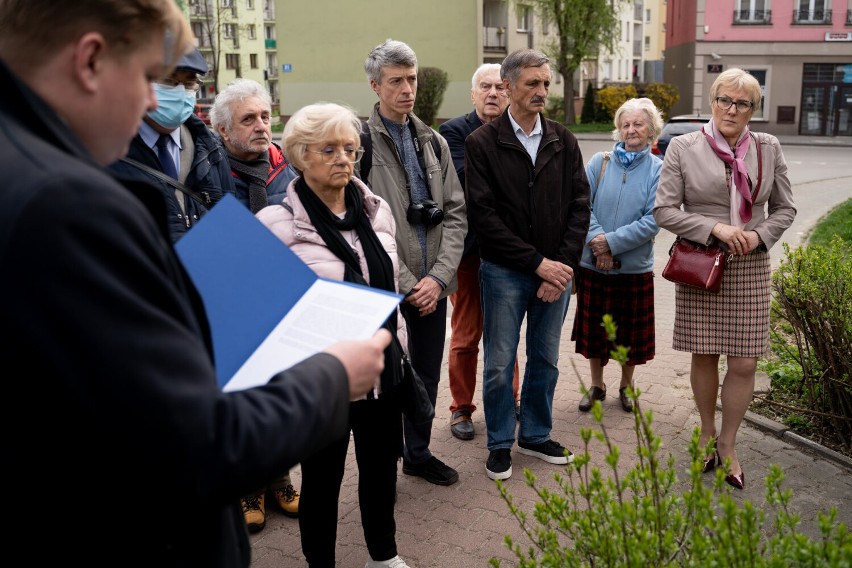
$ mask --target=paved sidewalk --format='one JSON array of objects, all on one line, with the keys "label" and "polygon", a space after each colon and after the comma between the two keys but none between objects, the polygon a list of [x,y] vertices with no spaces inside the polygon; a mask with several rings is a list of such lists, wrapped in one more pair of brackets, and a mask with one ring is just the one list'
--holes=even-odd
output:
[{"label": "paved sidewalk", "polygon": [[[516,566],[514,556],[505,548],[504,537],[508,534],[525,549],[529,543],[498,494],[495,483],[485,476],[486,440],[483,412],[473,413],[476,436],[472,441],[457,441],[449,432],[451,398],[448,387],[445,356],[431,447],[434,454],[459,471],[460,481],[451,487],[439,487],[399,472],[396,515],[398,551],[412,568],[487,567],[490,557],[501,559],[502,566]],[[746,421],[739,432],[738,452],[745,474],[746,490],[734,493],[738,499],[745,500],[766,508],[764,480],[772,463],[780,466],[787,477],[783,487],[793,491],[792,509],[801,515],[803,530],[813,536],[818,535],[817,513],[837,507],[839,521],[852,528],[852,464],[838,457],[837,461],[820,448],[811,448],[787,434],[766,429],[765,425]],[[664,230],[658,237],[655,244],[657,357],[646,365],[636,368],[635,383],[642,392],[640,406],[653,412],[655,432],[663,439],[662,456],[671,453],[676,459],[681,483],[688,481],[688,444],[698,420],[688,379],[689,355],[670,349],[674,314],[674,285],[659,276],[674,236]],[[586,385],[590,381],[587,361],[576,354],[569,338],[575,308],[573,300],[564,326],[559,366],[561,373],[554,400],[554,428],[551,436],[576,453],[581,452],[580,428],[596,426],[591,415],[576,410],[581,397],[575,366]],[[304,567],[297,520],[286,518],[271,506],[265,530],[253,537],[253,568]],[[357,470],[351,444],[340,502],[336,565],[341,568],[361,568],[368,559],[360,522],[357,497]],[[633,416],[622,411],[617,398],[618,366],[608,365],[604,376],[610,392],[604,404],[604,423],[611,438],[621,449],[623,469],[635,463]],[[523,468],[528,468],[537,475],[539,483],[555,488],[552,474],[563,469],[513,451],[513,477],[506,483],[518,506],[530,512],[536,499],[524,482]],[[825,211],[852,195],[852,178],[843,178],[844,189],[839,194],[827,182],[808,184],[808,199],[797,199],[800,219],[818,219]],[[607,472],[602,444],[591,442],[592,464]],[[784,237],[797,246],[798,233],[793,227]],[[780,246],[772,250],[774,267],[783,253]],[[293,470],[294,484],[301,487],[301,473],[298,467]],[[475,400],[481,411],[481,390],[477,390]]]}]

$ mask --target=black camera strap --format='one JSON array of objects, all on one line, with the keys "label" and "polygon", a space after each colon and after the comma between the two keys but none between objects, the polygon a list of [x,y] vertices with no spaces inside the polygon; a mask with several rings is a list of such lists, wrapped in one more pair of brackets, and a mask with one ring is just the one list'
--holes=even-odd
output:
[{"label": "black camera strap", "polygon": [[[359,163],[358,174],[361,180],[367,183],[372,164],[372,140],[368,124],[362,121],[362,130],[360,134],[361,144],[365,151]],[[419,150],[419,142],[414,129],[413,122],[409,117],[409,125],[412,130],[412,136],[418,158],[425,174],[425,162],[422,154],[422,150]],[[430,141],[437,159],[440,163],[442,155],[442,149],[437,137],[434,133]]]},{"label": "black camera strap", "polygon": [[425,162],[422,149],[418,138],[415,126],[412,119],[408,118],[408,124],[412,139],[413,144],[420,168],[423,173],[424,178],[427,176]]}]

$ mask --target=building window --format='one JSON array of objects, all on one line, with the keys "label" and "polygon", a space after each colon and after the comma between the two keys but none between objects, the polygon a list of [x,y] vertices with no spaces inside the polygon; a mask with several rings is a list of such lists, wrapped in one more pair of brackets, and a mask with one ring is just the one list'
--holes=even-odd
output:
[{"label": "building window", "polygon": [[644,39],[644,50],[646,51],[650,50],[650,36],[645,36]]},{"label": "building window", "polygon": [[830,24],[832,20],[832,12],[830,8],[830,0],[797,0],[796,4],[797,8],[794,12],[793,22],[801,24]]},{"label": "building window", "polygon": [[527,32],[531,30],[531,17],[532,11],[530,6],[520,5],[517,8],[517,31],[522,32]]},{"label": "building window", "polygon": [[249,10],[253,10],[255,7],[254,0],[246,0],[246,8]]},{"label": "building window", "polygon": [[645,21],[646,23],[650,23],[651,21],[651,11],[650,9],[646,9],[645,12]]},{"label": "building window", "polygon": [[250,68],[253,69],[257,69],[258,67],[258,58],[257,54],[251,54],[249,55],[250,61]]},{"label": "building window", "polygon": [[239,70],[239,54],[225,54],[225,63],[226,69]]},{"label": "building window", "polygon": [[224,38],[236,38],[236,25],[232,23],[227,23],[222,25],[223,35]]},{"label": "building window", "polygon": [[275,26],[273,25],[265,25],[264,27],[265,39],[275,39]]},{"label": "building window", "polygon": [[254,24],[249,24],[247,27],[247,35],[249,39],[256,39],[256,25]]},{"label": "building window", "polygon": [[751,24],[769,24],[771,20],[770,0],[738,0],[736,9],[734,13],[734,24],[742,23]]},{"label": "building window", "polygon": [[236,17],[236,8],[233,0],[221,0],[221,7],[230,11],[232,17]]},{"label": "building window", "polygon": [[768,67],[754,67],[750,68],[743,65],[743,69],[753,76],[757,80],[760,85],[762,94],[762,102],[760,110],[754,112],[752,119],[762,119],[767,116],[768,116],[766,108],[768,101],[768,97],[767,78],[769,71]]}]

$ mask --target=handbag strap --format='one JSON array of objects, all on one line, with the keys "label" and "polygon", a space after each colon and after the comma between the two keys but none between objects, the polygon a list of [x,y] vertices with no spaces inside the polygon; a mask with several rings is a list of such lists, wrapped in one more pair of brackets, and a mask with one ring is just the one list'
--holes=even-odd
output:
[{"label": "handbag strap", "polygon": [[121,161],[137,168],[153,176],[177,190],[188,196],[204,207],[209,208],[212,204],[212,200],[207,192],[203,192],[201,195],[180,182],[158,170],[136,160],[124,156]]},{"label": "handbag strap", "polygon": [[762,149],[760,141],[755,133],[751,132],[755,145],[757,154],[758,168],[758,174],[757,183],[752,191],[752,200],[753,202],[758,193],[760,187],[762,183]]}]

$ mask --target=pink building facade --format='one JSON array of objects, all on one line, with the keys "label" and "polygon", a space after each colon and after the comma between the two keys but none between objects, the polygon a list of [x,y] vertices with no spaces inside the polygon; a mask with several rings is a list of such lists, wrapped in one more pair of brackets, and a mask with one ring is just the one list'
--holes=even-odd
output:
[{"label": "pink building facade", "polygon": [[667,8],[664,80],[677,86],[680,91],[680,99],[671,114],[709,114],[709,88],[720,72],[732,67],[744,68],[756,77],[763,87],[763,108],[752,120],[755,129],[776,134],[798,134],[816,136],[852,136],[852,0],[668,0]]}]

